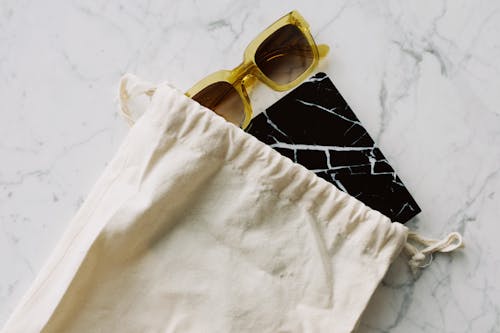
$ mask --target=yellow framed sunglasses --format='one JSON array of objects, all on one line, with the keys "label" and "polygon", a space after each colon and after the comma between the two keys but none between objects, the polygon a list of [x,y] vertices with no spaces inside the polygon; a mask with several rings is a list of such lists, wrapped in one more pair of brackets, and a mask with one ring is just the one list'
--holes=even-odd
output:
[{"label": "yellow framed sunglasses", "polygon": [[325,57],[329,50],[327,45],[316,45],[309,29],[309,25],[297,11],[292,11],[276,21],[254,39],[246,48],[243,62],[234,69],[217,71],[201,80],[185,93],[186,95],[206,107],[238,126],[246,129],[252,117],[252,109],[248,93],[256,78],[276,91],[285,91],[294,87],[309,76],[317,65],[320,58]]}]

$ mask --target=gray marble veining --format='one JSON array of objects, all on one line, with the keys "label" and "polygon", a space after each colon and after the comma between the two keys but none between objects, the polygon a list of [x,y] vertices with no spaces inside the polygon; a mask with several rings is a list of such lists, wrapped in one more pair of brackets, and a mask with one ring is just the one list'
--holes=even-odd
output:
[{"label": "gray marble veining", "polygon": [[[451,230],[463,232],[467,249],[448,257],[436,255],[433,264],[415,279],[410,275],[402,257],[393,265],[363,316],[359,331],[364,333],[391,332],[500,332],[500,244],[498,240],[500,208],[500,2],[494,0],[476,1],[318,1],[152,1],[145,2],[73,1],[34,2],[6,0],[0,3],[0,134],[0,326],[4,322],[37,273],[73,214],[119,145],[127,130],[125,122],[116,115],[116,86],[121,73],[132,72],[152,81],[167,80],[184,90],[208,73],[237,65],[248,42],[266,26],[291,9],[298,9],[308,21],[318,42],[330,44],[330,57],[317,69],[327,73],[408,186],[422,209],[417,221],[408,225],[427,235],[440,236]],[[274,102],[280,95],[260,86],[251,97],[254,108],[258,112]]]}]

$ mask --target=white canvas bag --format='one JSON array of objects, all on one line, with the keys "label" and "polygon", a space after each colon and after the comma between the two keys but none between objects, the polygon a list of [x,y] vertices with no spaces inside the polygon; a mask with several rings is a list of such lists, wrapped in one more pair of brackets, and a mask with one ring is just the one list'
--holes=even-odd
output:
[{"label": "white canvas bag", "polygon": [[[65,332],[351,332],[380,281],[391,263],[404,247],[408,236],[407,228],[388,219],[275,151],[195,102],[165,83],[155,88],[126,75],[122,81],[121,97],[126,108],[130,95],[149,94],[151,99],[144,113],[131,129],[120,148],[69,225],[49,260],[3,329],[3,333]],[[428,241],[429,248],[420,251],[409,245],[415,266],[421,265],[429,252],[454,250],[461,242],[455,234],[442,242]]]}]

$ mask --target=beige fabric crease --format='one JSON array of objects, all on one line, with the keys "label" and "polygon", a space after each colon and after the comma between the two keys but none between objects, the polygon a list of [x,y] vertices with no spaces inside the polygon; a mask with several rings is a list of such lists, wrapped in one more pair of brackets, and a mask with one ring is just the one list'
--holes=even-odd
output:
[{"label": "beige fabric crease", "polygon": [[118,151],[75,216],[46,264],[2,331],[4,333],[57,332],[351,332],[388,267],[406,242],[407,228],[388,219],[275,151],[185,96],[167,83],[157,87],[146,110],[131,129]]}]

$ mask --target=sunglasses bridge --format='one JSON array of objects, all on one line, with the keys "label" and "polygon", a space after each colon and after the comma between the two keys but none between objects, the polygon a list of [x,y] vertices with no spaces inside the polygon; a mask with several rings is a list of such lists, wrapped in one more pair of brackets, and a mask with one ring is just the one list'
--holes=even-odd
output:
[{"label": "sunglasses bridge", "polygon": [[258,80],[258,76],[256,74],[257,68],[254,63],[250,62],[243,62],[231,71],[233,73],[234,77],[233,85],[238,84],[244,87],[248,92],[253,87]]}]

